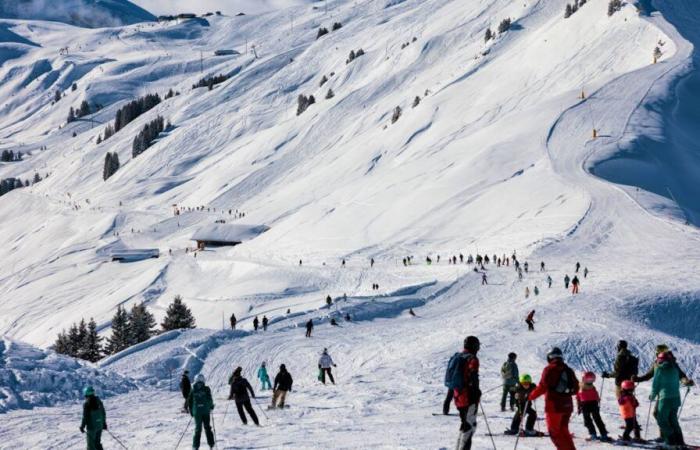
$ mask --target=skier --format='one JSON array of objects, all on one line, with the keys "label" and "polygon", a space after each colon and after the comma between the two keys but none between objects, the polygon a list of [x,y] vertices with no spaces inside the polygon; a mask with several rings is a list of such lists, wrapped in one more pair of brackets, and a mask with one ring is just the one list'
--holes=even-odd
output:
[{"label": "skier", "polygon": [[241,420],[244,425],[247,425],[247,418],[244,409],[248,412],[255,425],[259,426],[258,418],[251,404],[250,397],[255,398],[255,395],[252,387],[246,378],[242,377],[242,368],[237,366],[229,380],[230,388],[230,393],[229,400],[235,400],[236,407]]},{"label": "skier", "polygon": [[624,434],[620,437],[622,441],[630,441],[631,439],[630,433],[634,430],[634,440],[638,442],[642,441],[640,434],[640,427],[637,421],[636,410],[639,405],[638,401],[634,395],[635,384],[630,380],[626,380],[622,382],[620,396],[618,400],[619,409],[625,424]]},{"label": "skier", "polygon": [[327,295],[326,300],[326,304],[330,307],[332,304],[333,303],[332,298],[330,295]]},{"label": "skier", "polygon": [[588,272],[589,272],[587,267],[585,267],[584,270],[584,278],[587,278]]},{"label": "skier", "polygon": [[571,282],[572,286],[572,294],[578,294],[579,292],[579,286],[580,282],[577,276],[575,275]]},{"label": "skier", "polygon": [[564,363],[562,351],[554,346],[547,355],[548,364],[543,371],[539,384],[528,397],[532,402],[545,393],[545,411],[547,427],[553,444],[559,450],[576,450],[568,426],[573,409],[572,396],[576,394],[578,389],[578,381],[573,370]]},{"label": "skier", "polygon": [[539,295],[539,290],[537,286],[535,286],[533,290],[533,291],[535,295],[535,296]]},{"label": "skier", "polygon": [[306,324],[306,334],[305,336],[310,339],[314,325],[313,324],[313,319],[309,319]]},{"label": "skier", "polygon": [[339,326],[339,325],[335,319],[336,318],[331,318],[330,323],[330,325],[335,326]]},{"label": "skier", "polygon": [[331,357],[328,353],[327,347],[326,349],[325,347],[318,362],[318,367],[320,371],[319,376],[320,376],[320,380],[323,384],[327,384],[325,380],[327,374],[332,384],[335,384],[334,379],[332,373],[332,367],[338,367],[333,361]]},{"label": "skier", "polygon": [[650,401],[654,401],[658,396],[658,402],[656,420],[664,440],[664,444],[668,446],[683,446],[685,445],[682,431],[678,421],[678,411],[681,406],[680,385],[679,381],[680,377],[680,371],[671,352],[667,351],[658,355],[657,360],[657,367],[654,373]]},{"label": "skier", "polygon": [[263,330],[266,331],[269,323],[268,319],[264,314],[262,321]]},{"label": "skier", "polygon": [[522,281],[523,277],[523,274],[522,269],[518,268],[517,270],[519,281]]},{"label": "skier", "polygon": [[569,290],[568,289],[570,281],[570,278],[567,273],[564,278],[565,289]]},{"label": "skier", "polygon": [[551,288],[553,280],[552,279],[550,275],[548,275],[546,280],[548,284],[548,288]]},{"label": "skier", "polygon": [[626,380],[632,380],[638,375],[638,358],[631,353],[628,349],[628,343],[624,340],[620,340],[617,345],[617,354],[613,368],[613,372],[602,372],[602,378],[614,378],[616,387],[616,398],[620,397],[622,382]]},{"label": "skier", "polygon": [[261,383],[261,390],[265,390],[271,388],[269,375],[268,374],[265,361],[264,360],[261,364],[260,368],[258,369],[257,376]]},{"label": "skier", "polygon": [[346,263],[345,259],[342,259],[341,266],[344,268],[345,267]]},{"label": "skier", "polygon": [[[600,397],[594,385],[597,376],[592,372],[585,372],[582,377],[582,384],[580,390],[577,394],[577,407],[579,415],[583,412],[584,424],[589,432],[591,441],[599,439],[604,442],[608,442],[612,440],[608,436],[607,430],[603,421],[600,415]],[[600,438],[596,430],[596,425],[600,434]]]},{"label": "skier", "polygon": [[83,406],[82,419],[80,427],[80,432],[86,435],[87,450],[102,450],[101,437],[103,430],[107,430],[106,413],[102,401],[95,394],[95,389],[91,386],[86,386],[83,391],[85,399]]},{"label": "skier", "polygon": [[535,331],[534,326],[534,320],[535,310],[530,311],[530,312],[525,320],[528,326],[528,331]]},{"label": "skier", "polygon": [[529,273],[528,272],[529,265],[527,261],[523,264],[525,273]]},{"label": "skier", "polygon": [[349,313],[346,313],[345,318],[345,320],[349,322],[351,321],[351,317]]},{"label": "skier", "polygon": [[188,403],[188,398],[191,391],[191,384],[189,376],[189,371],[185,370],[182,375],[181,380],[179,386],[184,399],[184,403],[182,413],[189,413],[189,410],[187,409]]},{"label": "skier", "polygon": [[529,287],[526,287],[525,290],[525,297],[526,299],[529,298],[530,292]]},{"label": "skier", "polygon": [[230,321],[231,329],[234,330],[236,329],[236,325],[237,321],[236,317],[234,313],[232,313],[230,317]]},{"label": "skier", "polygon": [[516,361],[517,357],[516,353],[512,352],[508,354],[508,358],[506,362],[504,362],[501,368],[501,375],[503,383],[502,386],[501,411],[506,411],[506,399],[509,398],[510,411],[514,411],[515,407],[515,392],[519,377],[519,370]]},{"label": "skier", "polygon": [[275,378],[273,392],[271,408],[277,408],[275,407],[284,408],[287,392],[292,391],[293,379],[287,370],[285,364],[281,364],[278,373]]},{"label": "skier", "polygon": [[256,315],[253,321],[254,330],[257,331],[259,327],[259,320],[257,316]]},{"label": "skier", "polygon": [[540,265],[540,271],[543,272],[545,271],[545,264],[543,260]]},{"label": "skier", "polygon": [[430,257],[428,257],[430,256],[426,257],[426,263],[427,265],[431,265],[432,263],[432,261]]},{"label": "skier", "polygon": [[472,438],[475,432],[477,415],[481,394],[479,387],[479,362],[477,355],[481,344],[476,336],[468,336],[464,341],[464,350],[460,353],[455,354],[450,361],[446,377],[454,391],[454,401],[460,416],[460,430],[457,443],[456,450],[470,450],[472,445]]},{"label": "skier", "polygon": [[512,420],[510,428],[505,431],[505,434],[512,435],[518,434],[523,416],[527,415],[523,434],[526,436],[539,436],[543,434],[538,432],[533,429],[537,419],[537,414],[528,398],[528,397],[535,387],[529,374],[524,374],[519,377],[519,381],[516,387],[515,393],[516,403],[516,408],[514,416]]},{"label": "skier", "polygon": [[482,280],[481,284],[483,285],[487,285],[488,284],[487,277],[486,273],[483,273],[482,276]]},{"label": "skier", "polygon": [[198,374],[195,379],[195,383],[188,399],[188,408],[195,422],[195,426],[193,438],[193,450],[197,450],[200,446],[202,427],[204,428],[208,445],[213,450],[215,441],[211,426],[211,412],[214,408],[214,404],[210,388],[205,385],[205,378],[203,374]]},{"label": "skier", "polygon": [[299,266],[302,266],[303,262],[300,258],[299,262]]},{"label": "skier", "polygon": [[373,267],[375,262],[374,258],[371,258],[370,262],[370,266]]},{"label": "skier", "polygon": [[579,262],[577,262],[575,268],[575,272],[578,273],[581,266]]}]

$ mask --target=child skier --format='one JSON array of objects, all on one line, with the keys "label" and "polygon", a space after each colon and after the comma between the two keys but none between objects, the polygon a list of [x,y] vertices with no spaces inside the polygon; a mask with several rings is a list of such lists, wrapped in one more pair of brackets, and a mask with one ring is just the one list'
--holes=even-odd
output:
[{"label": "child skier", "polygon": [[83,391],[85,399],[83,406],[82,420],[80,427],[80,432],[86,434],[87,450],[93,450],[102,449],[101,439],[102,431],[107,429],[105,409],[100,399],[95,394],[95,389],[91,386],[86,386]]},{"label": "child skier", "polygon": [[505,434],[512,435],[518,434],[523,416],[527,415],[525,426],[523,432],[523,436],[541,436],[542,434],[534,430],[534,426],[537,418],[537,414],[528,398],[530,394],[536,387],[532,382],[532,377],[528,374],[524,374],[520,376],[515,392],[516,406],[516,411],[511,423],[510,428],[505,431]]},{"label": "child skier", "polygon": [[263,361],[257,373],[257,376],[261,383],[261,390],[271,389],[271,385],[269,376],[266,367],[266,363]]},{"label": "child skier", "polygon": [[[582,379],[582,384],[577,395],[578,414],[583,413],[584,423],[590,435],[590,440],[595,440],[599,439],[606,442],[611,441],[608,435],[605,425],[600,416],[600,397],[594,385],[597,376],[592,372],[584,372]],[[597,426],[600,436],[596,431]]]},{"label": "child skier", "polygon": [[619,407],[622,417],[625,422],[625,428],[623,436],[621,436],[621,440],[626,441],[631,441],[630,434],[634,430],[634,441],[641,441],[640,430],[636,417],[636,408],[640,405],[634,395],[635,384],[630,380],[624,380],[621,385],[621,394],[618,400]]}]

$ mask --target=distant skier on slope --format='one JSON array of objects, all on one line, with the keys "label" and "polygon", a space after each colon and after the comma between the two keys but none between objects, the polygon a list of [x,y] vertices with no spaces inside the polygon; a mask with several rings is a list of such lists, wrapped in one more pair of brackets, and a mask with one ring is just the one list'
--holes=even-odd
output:
[{"label": "distant skier on slope", "polygon": [[247,418],[244,409],[247,411],[254,423],[259,426],[258,418],[251,404],[250,397],[255,398],[255,395],[252,387],[246,378],[242,377],[242,368],[237,366],[229,380],[230,388],[230,393],[229,400],[235,400],[236,407],[240,418],[243,424],[247,426]]},{"label": "distant skier on slope", "polygon": [[534,286],[533,292],[535,296],[538,296],[539,294],[539,288],[536,286]]},{"label": "distant skier on slope", "polygon": [[460,427],[456,450],[470,450],[472,446],[472,439],[476,429],[478,406],[480,402],[481,392],[479,388],[479,362],[477,355],[481,344],[476,336],[468,336],[464,341],[464,350],[460,353],[453,355],[449,362],[445,377],[445,383],[449,388],[453,389],[454,401],[460,416]]},{"label": "distant skier on slope", "polygon": [[548,284],[548,288],[551,288],[553,280],[552,279],[550,275],[548,275],[546,279],[546,280]]},{"label": "distant skier on slope", "polygon": [[237,319],[234,313],[232,313],[230,317],[230,325],[232,330],[235,330],[236,328]]},{"label": "distant skier on slope", "polygon": [[414,317],[416,317],[416,315],[412,308],[409,308],[409,314]]},{"label": "distant skier on slope", "polygon": [[179,384],[180,389],[184,399],[184,403],[182,413],[189,413],[187,408],[188,404],[188,398],[191,391],[191,382],[189,376],[189,371],[185,370],[182,375],[181,380]]},{"label": "distant skier on slope", "polygon": [[565,289],[569,290],[568,289],[570,281],[570,278],[567,273],[564,278]]},{"label": "distant skier on slope", "polygon": [[577,262],[575,268],[575,272],[578,273],[581,266],[579,262]]},{"label": "distant skier on slope", "polygon": [[279,371],[275,377],[273,391],[271,408],[277,408],[275,407],[283,408],[285,404],[287,393],[292,390],[293,380],[292,376],[287,370],[285,364],[281,364],[279,370]]},{"label": "distant skier on slope", "polygon": [[528,331],[535,331],[534,326],[534,320],[535,310],[533,310],[527,315],[526,320],[525,320],[528,326]]},{"label": "distant skier on slope", "polygon": [[91,386],[86,386],[83,391],[85,400],[82,411],[82,418],[80,428],[80,432],[86,435],[87,450],[102,450],[101,438],[102,431],[107,430],[106,413],[102,401],[95,394],[95,389]]},{"label": "distant skier on slope", "polygon": [[482,277],[481,284],[484,285],[488,285],[488,282],[486,273],[482,273]]},{"label": "distant skier on slope", "polygon": [[215,441],[211,426],[211,412],[214,408],[214,404],[210,388],[205,385],[205,380],[204,375],[198,374],[195,379],[195,383],[188,399],[188,408],[195,422],[193,438],[193,450],[199,449],[200,445],[202,428],[204,428],[207,442],[210,448],[214,449]]},{"label": "distant skier on slope", "polygon": [[270,380],[265,361],[263,361],[260,366],[257,373],[257,377],[261,383],[261,390],[265,390],[271,388]]},{"label": "distant skier on slope", "polygon": [[269,321],[267,317],[264,315],[262,319],[262,323],[263,331],[266,331],[268,326]]},{"label": "distant skier on slope", "polygon": [[584,278],[587,278],[587,276],[589,272],[587,267],[585,267],[584,270]]},{"label": "distant skier on slope", "polygon": [[529,298],[530,292],[529,287],[526,286],[525,291],[525,297],[526,299]]},{"label": "distant skier on slope", "polygon": [[320,381],[324,384],[326,384],[326,374],[333,385],[335,382],[332,373],[332,367],[337,367],[328,352],[327,348],[324,349],[318,362],[318,367],[320,371]]},{"label": "distant skier on slope", "polygon": [[545,271],[545,264],[543,260],[540,265],[540,271],[543,272]]},{"label": "distant skier on slope", "polygon": [[306,324],[305,326],[306,328],[306,337],[309,338],[311,337],[313,328],[314,327],[313,320],[314,319],[309,319]]},{"label": "distant skier on slope", "polygon": [[336,318],[331,318],[330,323],[330,325],[335,326],[340,326],[335,319]]},{"label": "distant skier on slope", "polygon": [[257,331],[259,327],[259,320],[257,316],[256,315],[253,321],[253,326],[255,331]]},{"label": "distant skier on slope", "polygon": [[548,365],[544,369],[537,388],[528,396],[529,400],[533,401],[545,394],[545,409],[546,421],[551,441],[558,450],[576,450],[569,429],[569,422],[573,409],[573,402],[572,397],[578,392],[578,381],[573,370],[563,362],[563,354],[559,348],[555,347],[550,350],[547,356]]},{"label": "distant skier on slope", "polygon": [[575,275],[571,282],[572,286],[572,294],[578,294],[579,292],[579,288],[580,282],[577,276]]}]

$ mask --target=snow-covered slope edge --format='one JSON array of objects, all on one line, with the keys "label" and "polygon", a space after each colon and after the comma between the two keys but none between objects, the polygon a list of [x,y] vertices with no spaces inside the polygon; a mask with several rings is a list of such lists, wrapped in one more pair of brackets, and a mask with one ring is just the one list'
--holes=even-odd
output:
[{"label": "snow-covered slope edge", "polygon": [[127,0],[62,0],[58,1],[48,0],[11,0],[0,2],[0,18],[31,20],[45,20],[63,22],[81,27],[113,27],[155,20],[155,18],[151,13]]}]

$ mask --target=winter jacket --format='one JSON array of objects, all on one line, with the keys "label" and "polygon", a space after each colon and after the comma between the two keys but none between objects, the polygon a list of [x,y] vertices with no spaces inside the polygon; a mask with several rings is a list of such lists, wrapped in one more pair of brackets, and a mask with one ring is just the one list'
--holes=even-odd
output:
[{"label": "winter jacket", "polygon": [[614,364],[614,371],[608,375],[614,379],[617,386],[621,385],[622,381],[629,380],[636,375],[636,363],[634,362],[636,359],[628,349],[624,348],[619,351]]},{"label": "winter jacket", "polygon": [[231,386],[230,390],[231,396],[235,399],[236,403],[242,403],[250,400],[248,393],[250,391],[250,396],[255,397],[255,395],[252,387],[246,378],[238,376],[240,377],[232,377],[230,381]]},{"label": "winter jacket", "polygon": [[533,392],[535,388],[534,384],[530,383],[527,388],[520,383],[518,383],[515,392],[515,396],[516,402],[520,411],[523,411],[528,400],[529,395]]},{"label": "winter jacket", "polygon": [[579,391],[576,395],[577,400],[578,404],[592,402],[596,402],[596,403],[600,401],[600,397],[598,393],[596,388],[591,384],[582,384]]},{"label": "winter jacket", "polygon": [[327,368],[331,368],[334,364],[333,360],[329,354],[324,352],[321,356],[318,363],[319,367],[323,369]]},{"label": "winter jacket", "polygon": [[504,385],[509,386],[515,386],[518,382],[519,376],[519,372],[517,364],[514,360],[508,360],[502,365],[501,370],[501,374]]},{"label": "winter jacket", "polygon": [[207,415],[214,409],[214,404],[210,388],[201,382],[196,382],[193,387],[188,399],[188,408],[192,416],[199,416],[199,417]]},{"label": "winter jacket", "polygon": [[529,399],[533,401],[543,394],[545,395],[545,412],[552,413],[571,414],[573,411],[573,403],[572,396],[576,394],[578,390],[578,381],[573,370],[569,367],[560,359],[554,359],[544,368],[538,385],[534,391],[530,394]]},{"label": "winter jacket", "polygon": [[[470,354],[463,368],[463,383],[464,387],[460,389],[454,389],[454,401],[457,408],[465,408],[472,404],[476,404],[480,401],[481,392],[479,388],[479,361],[477,357]],[[470,353],[466,350],[463,350],[463,353]]]},{"label": "winter jacket", "polygon": [[623,392],[619,398],[618,403],[620,412],[623,419],[630,419],[636,417],[636,409],[639,405],[639,404],[633,393]]},{"label": "winter jacket", "polygon": [[[641,376],[635,377],[635,381],[640,382],[644,382],[650,380],[654,377],[655,371],[658,366],[657,362],[655,361],[650,368],[645,374]],[[687,377],[683,370],[679,367],[674,357],[673,362],[678,370],[679,379],[687,379]]]},{"label": "winter jacket", "polygon": [[287,371],[283,371],[285,372],[280,371],[276,376],[274,382],[273,390],[290,391],[292,388],[293,380],[290,373]]},{"label": "winter jacket", "polygon": [[87,398],[83,405],[83,411],[81,424],[80,428],[86,428],[89,430],[101,430],[106,428],[106,413],[103,404],[99,398],[94,397],[94,400]]},{"label": "winter jacket", "polygon": [[258,371],[257,374],[258,379],[261,381],[269,380],[269,376],[267,370],[265,366],[261,366]]},{"label": "winter jacket", "polygon": [[189,377],[183,373],[179,386],[182,394],[185,399],[187,399],[191,391],[191,383]]},{"label": "winter jacket", "polygon": [[675,398],[680,398],[680,379],[677,366],[674,361],[665,361],[658,365],[654,373],[650,398],[654,399],[658,396],[659,400]]}]

